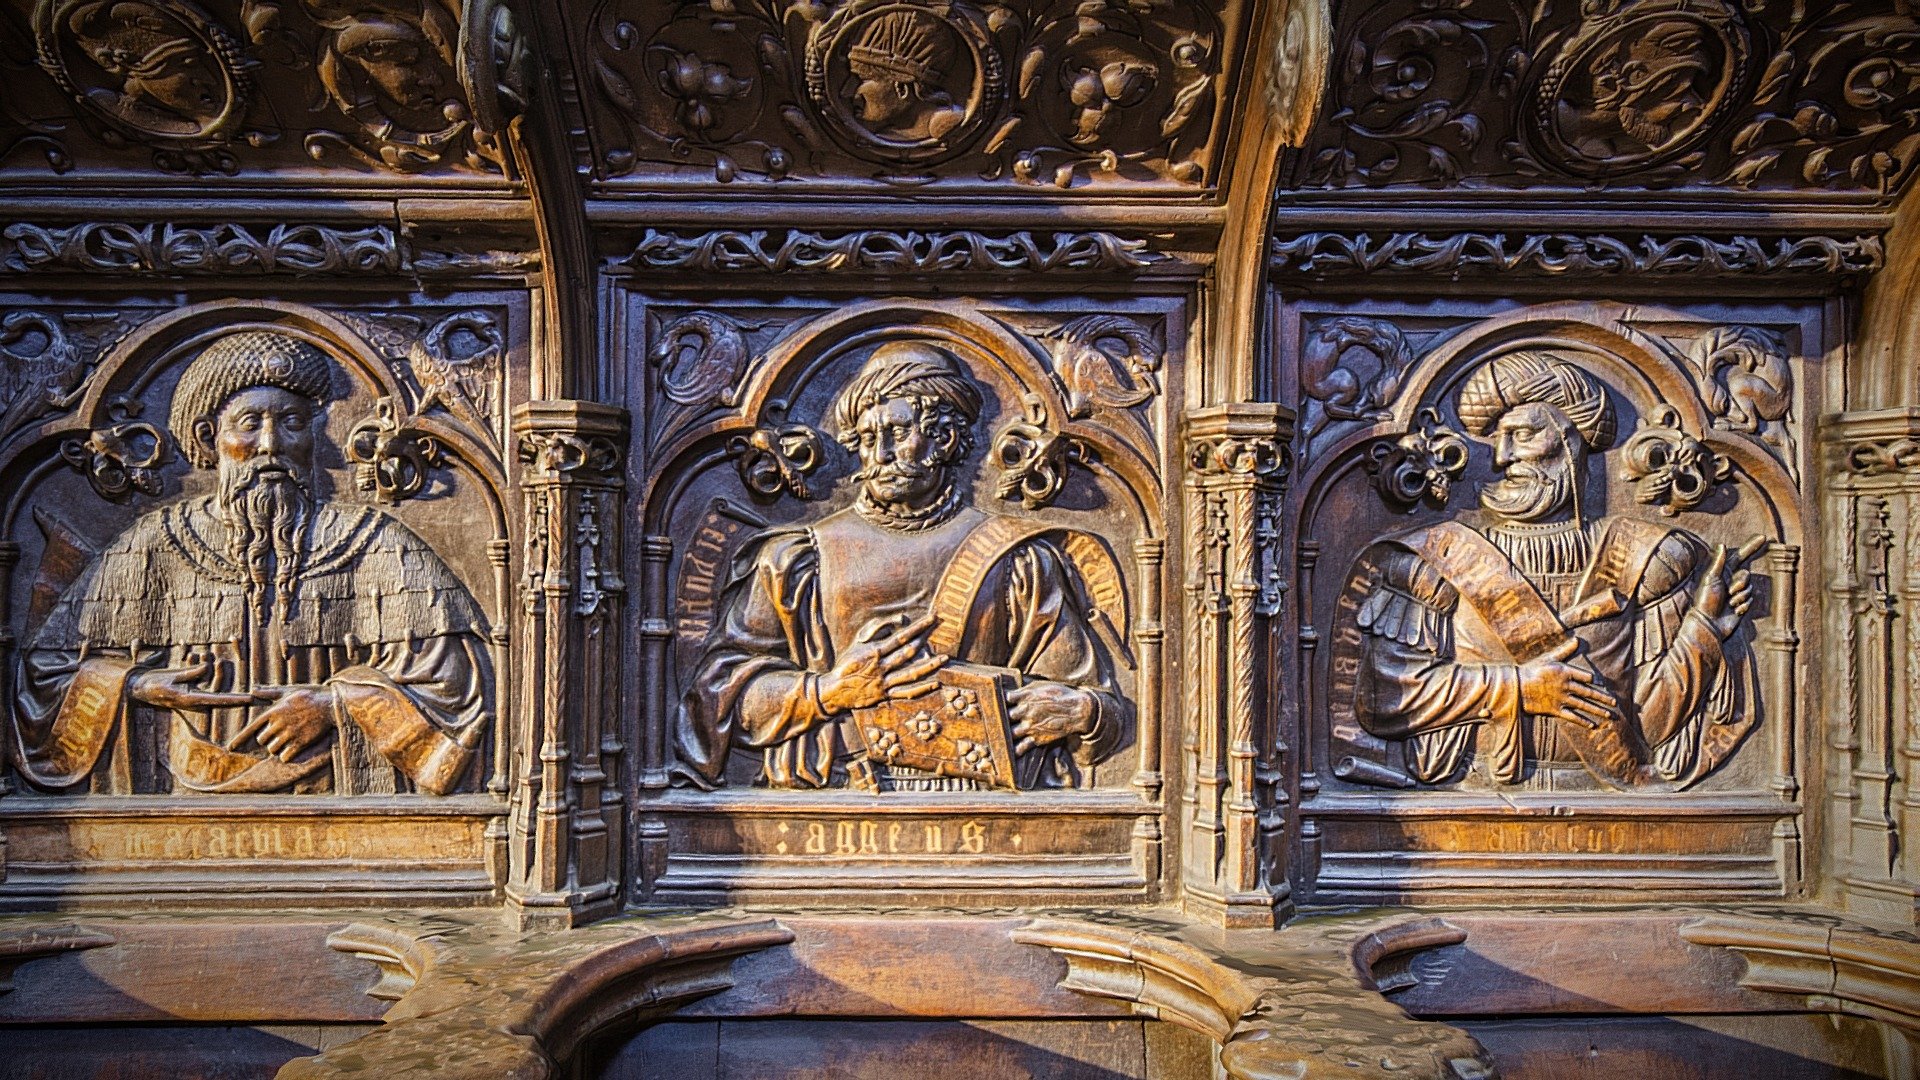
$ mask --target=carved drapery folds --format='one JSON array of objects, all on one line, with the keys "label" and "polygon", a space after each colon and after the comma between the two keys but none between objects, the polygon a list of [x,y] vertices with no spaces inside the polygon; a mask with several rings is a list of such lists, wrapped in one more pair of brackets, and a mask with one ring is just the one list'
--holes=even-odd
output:
[{"label": "carved drapery folds", "polygon": [[1207,175],[1217,94],[1223,72],[1224,30],[1208,6],[1183,0],[1149,7],[1051,2],[912,4],[868,0],[792,5],[756,1],[717,9],[700,3],[652,4],[604,0],[587,19],[581,82],[590,88],[598,176],[609,179],[699,169],[722,184],[748,174],[775,180],[869,175],[895,183],[1007,181],[1069,188],[1097,181],[1198,183]]},{"label": "carved drapery folds", "polygon": [[1453,3],[1353,5],[1343,9],[1333,54],[1346,60],[1297,180],[1310,187],[1483,183],[1655,187],[1697,185],[1746,190],[1792,188],[1891,193],[1913,165],[1915,69],[1920,53],[1912,15],[1858,2],[1758,6],[1724,0],[1611,0],[1573,5],[1513,5],[1493,0],[1462,0]]},{"label": "carved drapery folds", "polygon": [[1222,405],[1187,415],[1187,715],[1183,729],[1186,883],[1191,899],[1233,925],[1269,925],[1286,896],[1282,842],[1291,797],[1283,780],[1288,745],[1278,727],[1269,641],[1286,586],[1280,539],[1281,504],[1292,463],[1292,417],[1275,405]]},{"label": "carved drapery folds", "polygon": [[521,468],[523,571],[519,590],[524,621],[522,713],[514,744],[508,895],[526,922],[564,924],[610,910],[617,902],[625,810],[619,777],[625,748],[612,706],[618,670],[621,614],[626,588],[621,568],[626,411],[583,401],[534,401],[514,410],[514,431]]}]

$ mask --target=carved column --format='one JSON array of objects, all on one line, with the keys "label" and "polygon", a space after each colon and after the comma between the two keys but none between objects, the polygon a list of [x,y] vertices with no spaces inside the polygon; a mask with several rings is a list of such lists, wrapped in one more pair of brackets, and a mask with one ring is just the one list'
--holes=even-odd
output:
[{"label": "carved column", "polygon": [[1187,707],[1183,737],[1185,784],[1183,791],[1184,885],[1188,908],[1230,926],[1271,926],[1286,901],[1283,847],[1289,795],[1282,780],[1287,747],[1280,732],[1274,678],[1274,618],[1286,587],[1280,557],[1278,518],[1290,463],[1291,413],[1272,403],[1216,405],[1189,413],[1187,441]]},{"label": "carved column", "polygon": [[514,740],[511,855],[508,897],[524,925],[569,925],[617,911],[623,814],[619,767],[623,751],[616,714],[620,611],[625,592],[620,566],[626,410],[586,401],[534,401],[515,409],[514,428],[521,462],[525,545],[521,588],[523,631],[519,723]]},{"label": "carved column", "polygon": [[1837,682],[1843,706],[1835,711],[1826,731],[1830,754],[1828,836],[1832,871],[1847,909],[1886,919],[1920,924],[1920,856],[1913,839],[1920,834],[1920,790],[1909,780],[1920,763],[1920,563],[1920,409],[1906,408],[1835,415],[1825,426],[1832,461],[1828,494],[1838,528],[1833,538],[1832,613],[1837,633],[1827,676]]}]

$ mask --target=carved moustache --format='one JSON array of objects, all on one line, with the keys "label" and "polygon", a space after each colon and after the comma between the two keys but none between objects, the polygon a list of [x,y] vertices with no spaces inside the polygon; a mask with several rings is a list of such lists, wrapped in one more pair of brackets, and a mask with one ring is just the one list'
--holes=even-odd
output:
[{"label": "carved moustache", "polygon": [[858,483],[874,479],[899,479],[910,480],[923,478],[931,474],[933,470],[915,463],[906,461],[896,461],[889,464],[878,464],[861,468],[853,477]]},{"label": "carved moustache", "polygon": [[1563,469],[1547,469],[1530,462],[1515,462],[1508,466],[1502,479],[1484,488],[1481,493],[1481,502],[1487,509],[1503,516],[1523,520],[1541,517],[1560,508],[1571,489],[1571,471]]},{"label": "carved moustache", "polygon": [[261,455],[235,467],[229,475],[230,482],[229,490],[238,491],[248,489],[262,479],[273,481],[288,481],[304,489],[307,485],[306,471],[293,460],[282,455]]}]

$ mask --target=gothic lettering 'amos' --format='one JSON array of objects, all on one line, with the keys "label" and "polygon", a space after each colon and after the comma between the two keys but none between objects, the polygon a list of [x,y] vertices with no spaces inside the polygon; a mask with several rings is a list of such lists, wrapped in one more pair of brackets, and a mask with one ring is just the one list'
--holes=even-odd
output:
[{"label": "gothic lettering 'amos'", "polygon": [[[1687,530],[1621,516],[1591,518],[1591,493],[1582,490],[1587,458],[1613,445],[1616,415],[1603,385],[1583,368],[1549,353],[1516,351],[1473,371],[1460,392],[1458,412],[1469,433],[1492,443],[1499,478],[1480,493],[1485,517],[1446,521],[1381,539],[1359,555],[1339,602],[1334,633],[1332,702],[1336,727],[1351,724],[1379,739],[1404,743],[1411,778],[1432,784],[1458,780],[1475,765],[1494,783],[1653,790],[1691,785],[1722,764],[1756,723],[1751,656],[1737,640],[1751,602],[1751,581],[1742,564],[1759,550],[1758,541],[1735,552],[1708,545]],[[1350,760],[1346,771],[1363,778],[1371,769]]]},{"label": "gothic lettering 'amos'", "polygon": [[1031,519],[992,514],[971,505],[962,473],[983,411],[982,390],[951,353],[927,342],[895,341],[880,346],[842,392],[832,412],[838,437],[860,457],[854,504],[809,523],[766,530],[746,541],[735,559],[706,645],[687,682],[675,726],[681,779],[705,787],[722,782],[732,747],[760,750],[763,782],[779,788],[812,788],[851,782],[883,790],[959,790],[1069,786],[1086,783],[1086,768],[1123,745],[1131,725],[1131,706],[1116,689],[1113,649],[1082,576],[1106,549],[1084,533]]},{"label": "gothic lettering 'amos'", "polygon": [[318,348],[282,333],[246,330],[214,340],[187,368],[173,396],[170,430],[191,463],[217,473],[214,493],[152,511],[111,541],[68,589],[25,649],[20,673],[13,756],[27,781],[48,791],[370,793],[415,789],[440,795],[463,787],[486,729],[490,669],[482,643],[483,619],[469,594],[432,550],[397,520],[376,508],[330,502],[315,489],[317,428],[332,392],[331,362]]}]

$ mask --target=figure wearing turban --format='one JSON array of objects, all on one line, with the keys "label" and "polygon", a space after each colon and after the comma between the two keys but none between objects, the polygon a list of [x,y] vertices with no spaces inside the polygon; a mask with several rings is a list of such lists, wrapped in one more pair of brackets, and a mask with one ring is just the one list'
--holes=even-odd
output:
[{"label": "figure wearing turban", "polygon": [[1493,782],[1570,790],[1676,788],[1696,782],[1724,761],[1754,724],[1752,659],[1730,644],[1751,602],[1749,577],[1723,547],[1712,550],[1686,530],[1618,516],[1591,521],[1581,491],[1588,455],[1609,448],[1615,436],[1615,414],[1602,385],[1586,370],[1548,353],[1516,351],[1476,369],[1460,391],[1459,415],[1470,434],[1492,443],[1499,478],[1480,493],[1484,518],[1443,522],[1382,539],[1360,554],[1336,608],[1330,698],[1336,727],[1351,722],[1380,739],[1405,742],[1408,770],[1416,780],[1438,784],[1459,778],[1478,761]]},{"label": "figure wearing turban", "polygon": [[332,390],[329,360],[314,346],[281,333],[248,330],[215,340],[187,367],[173,396],[169,427],[191,464],[217,471],[214,493],[149,512],[108,544],[58,601],[21,656],[12,755],[19,772],[37,788],[119,794],[163,792],[448,793],[468,782],[475,751],[487,730],[489,672],[482,617],[468,593],[434,551],[396,519],[373,507],[336,505],[315,493],[315,426]]},{"label": "figure wearing turban", "polygon": [[[703,654],[686,679],[675,726],[679,779],[705,788],[723,783],[732,747],[761,751],[760,781],[776,788],[812,788],[845,782],[844,758],[862,743],[850,720],[856,710],[931,693],[948,662],[1015,669],[1022,679],[1006,696],[1017,787],[1087,785],[1091,767],[1120,747],[1131,724],[1131,706],[1115,689],[1113,653],[1074,554],[1093,538],[1029,519],[990,514],[971,505],[960,475],[983,407],[980,390],[954,357],[929,343],[893,342],[880,346],[841,394],[833,412],[840,440],[860,456],[854,504],[809,524],[771,529],[749,540],[737,555]],[[882,762],[874,766],[880,790],[971,790],[980,782]]]}]

